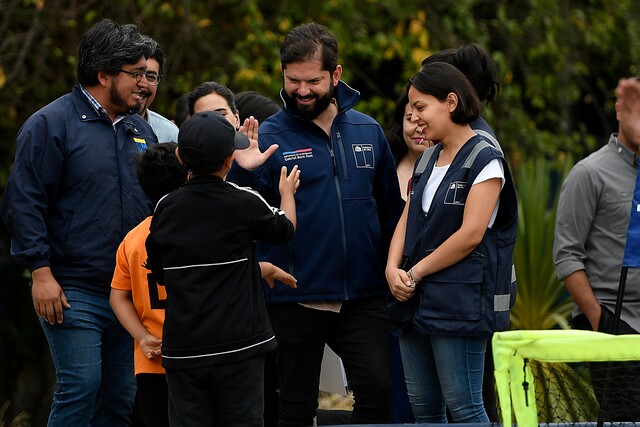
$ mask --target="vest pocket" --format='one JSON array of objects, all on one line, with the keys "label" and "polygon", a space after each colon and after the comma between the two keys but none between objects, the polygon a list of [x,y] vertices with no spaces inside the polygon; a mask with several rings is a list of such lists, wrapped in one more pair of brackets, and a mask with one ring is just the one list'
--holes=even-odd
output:
[{"label": "vest pocket", "polygon": [[474,252],[456,264],[423,279],[420,284],[420,305],[419,312],[421,317],[426,318],[457,320],[477,320],[481,318],[485,288],[484,278],[485,262],[484,256],[478,252]]}]

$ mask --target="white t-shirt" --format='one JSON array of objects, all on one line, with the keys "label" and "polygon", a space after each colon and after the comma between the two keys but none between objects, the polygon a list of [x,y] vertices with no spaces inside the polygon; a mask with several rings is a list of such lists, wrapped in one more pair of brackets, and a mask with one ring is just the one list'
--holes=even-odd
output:
[{"label": "white t-shirt", "polygon": [[[422,208],[425,213],[428,213],[436,191],[440,185],[451,164],[443,166],[434,166],[433,170],[425,187],[422,197]],[[503,165],[499,159],[493,159],[486,165],[478,175],[472,184],[472,186],[490,179],[497,178],[501,178],[501,188],[503,187],[505,182]],[[491,228],[495,220],[499,206],[499,198],[493,211],[488,227]]]}]

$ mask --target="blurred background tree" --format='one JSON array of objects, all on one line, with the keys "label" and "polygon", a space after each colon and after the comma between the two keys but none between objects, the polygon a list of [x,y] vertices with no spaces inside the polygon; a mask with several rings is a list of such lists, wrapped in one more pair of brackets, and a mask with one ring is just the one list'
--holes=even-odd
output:
[{"label": "blurred background tree", "polygon": [[[126,2],[105,2],[97,0],[0,0],[0,194],[4,187],[15,149],[15,136],[21,124],[33,112],[70,90],[75,81],[76,50],[83,33],[99,19],[107,17],[121,23],[139,22],[145,32],[163,44],[168,61],[153,109],[171,118],[177,98],[204,80],[217,80],[236,91],[255,90],[278,100],[282,81],[279,71],[279,47],[286,32],[302,22],[316,21],[329,26],[340,42],[339,62],[344,66],[343,80],[363,94],[356,108],[375,117],[383,126],[388,122],[395,102],[409,77],[419,70],[422,59],[434,52],[472,42],[480,43],[494,56],[501,74],[501,90],[495,104],[483,114],[495,130],[512,165],[517,185],[541,186],[554,195],[560,180],[547,166],[536,169],[535,162],[582,157],[596,149],[616,127],[612,92],[619,78],[637,74],[640,57],[640,2],[627,0],[465,0],[450,2],[379,0],[330,0],[319,2],[280,0],[134,0]],[[9,260],[6,232],[2,230],[0,244],[0,346],[0,403],[10,400],[7,417],[25,410],[32,414],[33,425],[44,425],[53,387],[50,357],[30,302],[27,276]],[[542,169],[551,183],[525,182],[527,173],[536,175]],[[547,225],[541,245],[547,245],[554,231]],[[540,197],[532,188],[523,197]],[[539,203],[553,211],[545,197]],[[566,304],[560,304],[562,314],[566,312]],[[518,173],[519,166],[530,165]]]}]

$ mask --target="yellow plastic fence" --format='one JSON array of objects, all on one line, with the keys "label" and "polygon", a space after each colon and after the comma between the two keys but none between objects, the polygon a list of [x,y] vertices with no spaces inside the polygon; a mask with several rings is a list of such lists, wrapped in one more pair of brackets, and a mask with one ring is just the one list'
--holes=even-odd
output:
[{"label": "yellow plastic fence", "polygon": [[[495,333],[492,341],[496,384],[504,426],[510,426],[512,421],[512,405],[517,425],[521,427],[537,427],[538,423],[534,381],[529,365],[525,370],[524,359],[552,362],[619,361],[640,360],[640,335],[621,335],[617,336],[595,332],[574,330],[515,330]],[[530,383],[526,396],[522,385],[525,379]]]}]

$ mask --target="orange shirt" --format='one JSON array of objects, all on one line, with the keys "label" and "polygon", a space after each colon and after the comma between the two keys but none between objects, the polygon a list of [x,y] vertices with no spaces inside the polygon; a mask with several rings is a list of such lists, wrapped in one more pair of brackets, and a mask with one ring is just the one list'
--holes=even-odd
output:
[{"label": "orange shirt", "polygon": [[[147,258],[145,243],[149,230],[151,216],[149,216],[126,235],[118,249],[116,257],[116,265],[111,287],[117,289],[131,292],[133,303],[136,311],[143,324],[151,334],[162,339],[162,332],[165,315],[165,308],[166,292],[164,287],[154,283],[149,283],[150,271],[143,266]],[[144,373],[158,373],[162,374],[165,372],[161,365],[161,357],[151,360],[147,359],[140,348],[139,344],[136,340],[135,345],[134,360],[135,374]]]}]

